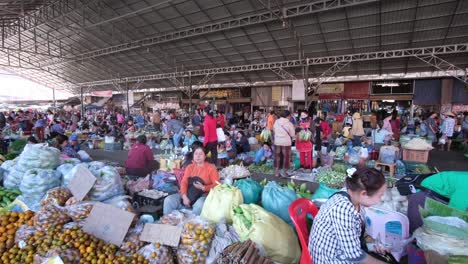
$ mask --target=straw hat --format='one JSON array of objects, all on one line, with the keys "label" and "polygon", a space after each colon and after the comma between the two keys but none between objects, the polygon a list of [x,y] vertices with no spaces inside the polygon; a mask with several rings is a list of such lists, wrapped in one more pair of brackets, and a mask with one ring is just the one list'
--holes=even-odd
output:
[{"label": "straw hat", "polygon": [[352,117],[355,119],[360,119],[361,117],[360,113],[356,112],[355,112]]}]

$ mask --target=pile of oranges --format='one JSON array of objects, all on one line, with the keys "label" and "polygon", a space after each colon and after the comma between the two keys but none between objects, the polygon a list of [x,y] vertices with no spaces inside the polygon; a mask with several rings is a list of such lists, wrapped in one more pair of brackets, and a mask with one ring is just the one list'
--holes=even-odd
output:
[{"label": "pile of oranges", "polygon": [[15,242],[15,235],[17,230],[20,226],[25,225],[33,226],[34,222],[33,221],[34,213],[31,211],[27,211],[23,213],[13,212],[4,213],[0,215],[0,257],[5,252],[14,246]]},{"label": "pile of oranges", "polygon": [[17,243],[0,257],[1,263],[8,264],[19,263],[26,264],[30,264],[34,262],[34,258],[38,256],[46,256],[52,252],[59,256],[66,263],[101,264],[146,264],[150,263],[143,256],[136,254],[123,255],[118,252],[119,248],[115,245],[109,244],[95,237],[84,232],[77,226],[69,228],[65,228],[61,225],[56,225],[51,227],[46,231],[37,231],[25,239],[25,244],[21,249]]}]

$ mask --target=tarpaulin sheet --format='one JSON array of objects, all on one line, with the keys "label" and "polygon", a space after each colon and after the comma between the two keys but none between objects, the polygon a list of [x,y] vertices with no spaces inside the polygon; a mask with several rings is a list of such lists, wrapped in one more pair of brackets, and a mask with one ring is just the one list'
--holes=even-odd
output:
[{"label": "tarpaulin sheet", "polygon": [[361,100],[365,99],[369,99],[369,93],[370,83],[368,82],[352,82],[348,83],[344,83],[344,98],[347,99],[361,99]]},{"label": "tarpaulin sheet", "polygon": [[436,105],[440,104],[441,96],[441,79],[431,79],[429,80],[416,80],[415,83],[413,102],[416,105]]},{"label": "tarpaulin sheet", "polygon": [[452,103],[463,104],[468,104],[468,92],[465,88],[465,84],[459,80],[455,79],[454,82],[454,86],[452,94]]}]

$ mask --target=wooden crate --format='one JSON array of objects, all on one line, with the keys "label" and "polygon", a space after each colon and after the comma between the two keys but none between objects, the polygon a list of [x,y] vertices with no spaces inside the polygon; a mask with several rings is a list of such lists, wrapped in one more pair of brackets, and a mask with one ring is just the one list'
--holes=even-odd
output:
[{"label": "wooden crate", "polygon": [[413,161],[427,163],[429,156],[429,150],[417,150],[403,149],[403,160],[406,161]]}]

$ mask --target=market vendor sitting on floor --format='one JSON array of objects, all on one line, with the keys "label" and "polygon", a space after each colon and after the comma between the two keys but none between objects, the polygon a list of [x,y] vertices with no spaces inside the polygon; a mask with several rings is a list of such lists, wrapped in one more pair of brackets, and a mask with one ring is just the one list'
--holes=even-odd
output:
[{"label": "market vendor sitting on floor", "polygon": [[217,185],[220,180],[217,170],[215,166],[205,161],[206,157],[205,151],[203,147],[199,147],[193,150],[193,163],[186,167],[180,186],[180,193],[173,194],[167,197],[164,201],[163,211],[164,215],[170,214],[172,211],[184,208],[192,208],[192,212],[197,215],[200,215],[206,197],[210,190]]},{"label": "market vendor sitting on floor", "polygon": [[139,176],[144,176],[148,175],[152,171],[155,166],[153,153],[148,145],[146,145],[147,139],[145,135],[141,135],[137,137],[136,142],[131,148],[128,155],[128,158],[125,163],[125,167],[128,175],[132,175]]},{"label": "market vendor sitting on floor", "polygon": [[272,159],[273,157],[273,150],[271,146],[268,142],[264,142],[261,149],[260,147],[259,149],[256,153],[254,163],[257,164],[258,164],[267,160],[268,159]]},{"label": "market vendor sitting on floor", "polygon": [[[363,218],[364,212],[364,207],[369,207],[380,203],[383,196],[386,190],[386,183],[385,178],[382,173],[374,169],[368,168],[364,168],[356,171],[351,169],[347,170],[348,176],[346,179],[346,191],[341,191],[331,196],[325,204],[321,206],[319,213],[314,219],[308,247],[312,258],[313,263],[386,263],[373,257],[367,247],[364,237],[365,219]],[[382,248],[378,248],[377,251],[383,253]]]},{"label": "market vendor sitting on floor", "polygon": [[67,136],[59,134],[55,137],[56,143],[56,147],[61,151],[61,155],[66,158],[79,158],[79,156],[75,150],[71,147],[68,141],[69,141],[69,138]]},{"label": "market vendor sitting on floor", "polygon": [[196,136],[191,132],[193,131],[188,129],[185,131],[185,135],[183,145],[189,147],[197,140]]}]

